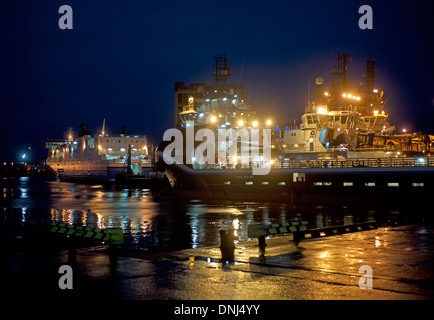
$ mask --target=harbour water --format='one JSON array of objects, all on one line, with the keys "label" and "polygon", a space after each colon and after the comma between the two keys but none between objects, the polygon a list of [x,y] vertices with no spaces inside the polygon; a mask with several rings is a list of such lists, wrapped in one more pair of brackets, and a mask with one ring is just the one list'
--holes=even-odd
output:
[{"label": "harbour water", "polygon": [[198,200],[179,199],[153,192],[148,189],[120,189],[113,186],[79,184],[62,182],[50,177],[14,177],[1,179],[0,214],[0,230],[4,232],[17,231],[24,222],[58,222],[102,228],[122,228],[125,235],[126,246],[160,250],[176,250],[219,245],[219,230],[230,227],[234,228],[240,241],[248,240],[247,233],[247,225],[253,223],[278,223],[290,221],[308,221],[310,228],[317,228],[362,222],[379,221],[396,221],[410,223],[425,223],[431,219],[429,206],[423,203],[413,203],[409,201],[408,206],[397,205],[379,200],[377,205],[366,205],[347,203],[342,198],[342,203],[328,204],[315,203],[295,206],[290,204],[280,203],[238,202],[206,202]]}]

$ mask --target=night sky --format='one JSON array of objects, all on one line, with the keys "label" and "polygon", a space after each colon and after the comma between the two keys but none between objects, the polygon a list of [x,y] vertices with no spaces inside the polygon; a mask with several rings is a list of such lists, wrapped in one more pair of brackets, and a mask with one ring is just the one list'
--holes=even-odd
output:
[{"label": "night sky", "polygon": [[[82,122],[93,132],[100,131],[105,117],[107,133],[118,133],[125,124],[130,134],[147,134],[157,144],[165,130],[173,126],[174,82],[212,82],[213,56],[224,53],[229,57],[233,72],[230,83],[241,82],[249,94],[249,102],[259,114],[283,121],[300,117],[304,110],[308,87],[313,85],[317,76],[322,76],[330,84],[330,71],[335,63],[334,57],[336,50],[352,53],[348,76],[359,82],[365,71],[365,62],[370,53],[377,62],[376,86],[385,91],[386,111],[391,115],[389,119],[397,128],[434,134],[434,1],[322,1],[224,1],[70,0],[0,0],[0,161],[19,161],[23,151],[29,154],[28,161],[39,160],[46,155],[44,143],[47,138],[63,138],[70,124],[77,133]],[[66,4],[73,8],[73,30],[62,30],[58,27],[59,7]],[[373,10],[373,30],[361,30],[358,25],[360,5],[369,4]]]}]

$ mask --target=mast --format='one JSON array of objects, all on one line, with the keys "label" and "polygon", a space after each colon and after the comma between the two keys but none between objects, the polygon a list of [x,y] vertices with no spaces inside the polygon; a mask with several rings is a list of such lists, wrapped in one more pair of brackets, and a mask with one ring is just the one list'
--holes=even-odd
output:
[{"label": "mast", "polygon": [[102,135],[103,138],[105,134],[105,117],[103,120]]},{"label": "mast", "polygon": [[226,54],[222,55],[214,56],[215,62],[215,73],[214,75],[215,85],[225,85],[228,77],[231,76],[231,68],[228,62],[228,57],[227,59]]},{"label": "mast", "polygon": [[374,80],[376,69],[376,62],[373,60],[372,59],[371,55],[370,55],[366,62],[366,74],[367,75],[363,76],[366,80],[367,90],[368,92],[372,93],[375,87],[374,84]]},{"label": "mast", "polygon": [[366,62],[366,73],[363,77],[366,81],[366,89],[365,91],[367,100],[366,104],[371,107],[371,112],[374,110],[383,110],[383,102],[381,101],[383,92],[379,92],[375,87],[375,82],[374,80],[376,72],[376,61],[374,61],[370,55]]},{"label": "mast", "polygon": [[346,86],[346,73],[348,65],[351,60],[351,54],[343,52],[344,53],[336,53],[336,55],[337,63],[335,67],[330,73],[334,76],[332,80],[333,82],[333,89],[334,93],[337,93],[343,90],[345,91],[347,89]]}]

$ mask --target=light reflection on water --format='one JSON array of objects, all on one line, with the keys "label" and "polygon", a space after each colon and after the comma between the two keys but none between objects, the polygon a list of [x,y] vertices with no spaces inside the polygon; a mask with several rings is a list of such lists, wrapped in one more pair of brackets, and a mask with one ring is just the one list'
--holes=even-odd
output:
[{"label": "light reflection on water", "polygon": [[223,203],[225,202],[209,203],[196,200],[182,202],[156,195],[147,189],[117,189],[110,186],[77,184],[61,182],[46,178],[23,178],[1,180],[0,189],[3,193],[0,204],[0,230],[13,227],[13,223],[51,221],[101,228],[122,228],[126,236],[126,244],[130,246],[171,250],[175,249],[215,245],[219,244],[219,229],[233,227],[240,240],[247,240],[247,225],[253,223],[278,223],[297,220],[305,220],[309,222],[309,227],[323,227],[367,221],[380,220],[385,216],[402,214],[396,208],[382,207],[377,208],[337,204],[333,206],[312,205],[296,206],[278,203]]}]

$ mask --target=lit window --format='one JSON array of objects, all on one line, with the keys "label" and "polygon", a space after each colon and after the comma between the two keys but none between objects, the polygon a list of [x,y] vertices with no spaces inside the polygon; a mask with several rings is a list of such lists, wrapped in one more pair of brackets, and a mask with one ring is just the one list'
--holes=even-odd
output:
[{"label": "lit window", "polygon": [[323,185],[326,186],[330,186],[333,184],[330,182],[324,182]]},{"label": "lit window", "polygon": [[424,187],[424,183],[412,183],[412,186],[415,187]]},{"label": "lit window", "polygon": [[353,186],[353,182],[345,182],[344,181],[343,186]]},{"label": "lit window", "polygon": [[231,181],[225,181],[224,184],[226,185],[230,185],[231,183]]},{"label": "lit window", "polygon": [[314,185],[317,186],[321,186],[324,184],[321,182],[314,182]]},{"label": "lit window", "polygon": [[388,187],[399,187],[399,183],[395,182],[389,182],[388,185]]},{"label": "lit window", "polygon": [[246,181],[245,184],[248,185],[253,185],[253,182],[251,181]]},{"label": "lit window", "polygon": [[286,182],[278,182],[278,185],[286,185]]},{"label": "lit window", "polygon": [[375,187],[375,182],[369,182],[365,183],[365,186],[370,187]]},{"label": "lit window", "polygon": [[267,185],[270,183],[268,181],[264,181],[263,180],[262,185]]}]

